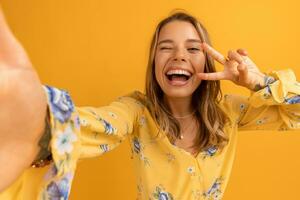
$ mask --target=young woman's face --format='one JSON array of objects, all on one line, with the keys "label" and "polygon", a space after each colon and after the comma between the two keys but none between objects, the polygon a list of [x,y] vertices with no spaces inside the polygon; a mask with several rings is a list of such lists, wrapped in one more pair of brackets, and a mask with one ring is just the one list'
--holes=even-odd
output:
[{"label": "young woman's face", "polygon": [[205,61],[205,56],[202,50],[200,37],[192,24],[187,22],[179,21],[173,21],[163,26],[159,33],[157,47],[155,54],[155,76],[161,88],[166,96],[174,98],[191,97],[193,93],[201,83],[201,80],[197,79],[196,73],[204,71]]}]

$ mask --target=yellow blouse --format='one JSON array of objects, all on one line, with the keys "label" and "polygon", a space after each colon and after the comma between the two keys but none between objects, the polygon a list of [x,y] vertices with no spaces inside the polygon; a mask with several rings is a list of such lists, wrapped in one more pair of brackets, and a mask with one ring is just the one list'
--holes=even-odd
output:
[{"label": "yellow blouse", "polygon": [[[269,84],[264,88],[251,94],[249,98],[236,95],[225,95],[219,106],[228,114],[230,121],[224,128],[225,132],[229,137],[229,143],[224,149],[220,150],[213,146],[207,150],[201,152],[195,157],[184,150],[170,143],[165,133],[159,130],[148,110],[139,100],[145,96],[139,91],[119,98],[108,106],[98,108],[90,107],[75,107],[66,91],[47,86],[44,87],[47,94],[49,106],[52,138],[50,144],[54,162],[42,173],[37,169],[32,169],[31,176],[40,176],[45,173],[38,193],[28,194],[27,189],[22,187],[21,183],[16,183],[0,195],[0,199],[16,199],[20,197],[31,199],[68,199],[71,184],[78,160],[84,158],[98,156],[117,147],[127,137],[130,141],[138,186],[137,195],[138,199],[157,200],[216,200],[221,199],[229,179],[235,153],[237,141],[237,130],[276,130],[299,129],[300,125],[300,85],[297,81],[292,70],[284,70],[280,71],[273,71],[267,74],[277,79],[274,83]],[[21,182],[22,177],[17,181]]]}]

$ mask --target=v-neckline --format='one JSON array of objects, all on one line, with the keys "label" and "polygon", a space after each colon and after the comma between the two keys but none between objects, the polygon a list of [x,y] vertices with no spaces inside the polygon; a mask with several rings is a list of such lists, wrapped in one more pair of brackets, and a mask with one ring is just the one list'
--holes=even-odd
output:
[{"label": "v-neckline", "polygon": [[184,154],[192,158],[193,160],[198,162],[199,157],[201,153],[201,151],[198,152],[196,156],[194,156],[189,152],[182,148],[177,146],[176,145],[171,143],[171,142],[167,136],[167,133],[163,130],[159,129],[159,125],[156,122],[152,117],[150,113],[147,108],[147,110],[146,111],[148,116],[152,121],[155,126],[156,130],[160,135],[161,133],[161,139],[165,141],[165,142],[169,147],[175,151],[180,152],[182,154]]},{"label": "v-neckline", "polygon": [[176,144],[172,144],[167,136],[167,133],[163,131],[162,130],[163,137],[162,135],[162,140],[165,140],[165,143],[169,146],[170,146],[171,149],[174,149],[174,151],[179,151],[177,152],[183,153],[190,157],[194,160],[198,161],[199,153],[200,155],[201,151],[198,152],[196,156],[192,155],[189,151],[185,150],[185,149],[175,145]]}]

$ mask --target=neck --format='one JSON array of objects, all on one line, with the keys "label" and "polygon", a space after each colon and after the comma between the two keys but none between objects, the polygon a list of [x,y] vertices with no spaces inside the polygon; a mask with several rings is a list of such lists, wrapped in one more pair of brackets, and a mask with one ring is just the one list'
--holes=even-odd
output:
[{"label": "neck", "polygon": [[164,100],[167,104],[169,107],[171,112],[174,117],[183,118],[185,117],[193,114],[195,110],[194,109],[192,106],[192,97],[186,97],[178,98],[164,96]]}]

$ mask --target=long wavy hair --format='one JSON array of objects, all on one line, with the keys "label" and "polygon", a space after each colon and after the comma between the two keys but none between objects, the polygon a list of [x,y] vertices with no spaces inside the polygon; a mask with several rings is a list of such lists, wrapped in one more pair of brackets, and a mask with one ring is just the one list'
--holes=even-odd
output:
[{"label": "long wavy hair", "polygon": [[[164,94],[155,77],[155,62],[154,62],[158,39],[160,31],[166,24],[177,20],[191,23],[197,31],[201,40],[211,45],[208,33],[205,27],[194,17],[184,12],[180,11],[175,13],[164,19],[158,24],[152,39],[146,75],[146,81],[145,90],[147,101],[147,106],[151,114],[160,130],[166,132],[169,139],[173,144],[180,137],[181,128],[178,120],[171,115],[170,110],[163,99],[164,98]],[[196,140],[193,146],[198,151],[206,150],[211,147],[222,148],[228,143],[228,137],[223,130],[225,124],[228,119],[227,115],[222,111],[218,105],[222,98],[222,93],[220,87],[220,81],[208,81],[202,80],[201,83],[194,92],[192,98],[192,102],[193,106],[196,110],[195,114],[199,128],[199,132]],[[206,59],[204,72],[216,72],[213,59],[209,55],[205,54],[205,59]]]}]

